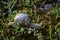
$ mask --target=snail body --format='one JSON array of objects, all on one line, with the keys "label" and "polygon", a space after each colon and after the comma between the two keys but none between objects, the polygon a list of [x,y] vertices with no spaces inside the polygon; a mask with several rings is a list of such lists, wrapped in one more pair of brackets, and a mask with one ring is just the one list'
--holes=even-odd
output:
[{"label": "snail body", "polygon": [[[28,28],[31,28],[34,29],[35,28],[35,29],[40,29],[40,27],[41,25],[40,24],[33,24],[33,23],[30,23],[30,19],[29,19],[28,15],[23,13],[18,14],[14,17],[14,22],[11,22],[9,23],[10,26],[13,26],[14,24],[17,23],[23,26],[27,26]],[[26,27],[23,27],[26,28]],[[14,23],[14,22],[16,22]]]}]

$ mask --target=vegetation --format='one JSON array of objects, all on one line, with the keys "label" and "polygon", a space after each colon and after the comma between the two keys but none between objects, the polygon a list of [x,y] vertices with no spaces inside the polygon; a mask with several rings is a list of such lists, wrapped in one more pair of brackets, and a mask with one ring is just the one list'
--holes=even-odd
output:
[{"label": "vegetation", "polygon": [[[40,0],[1,0],[0,3],[1,7],[0,5],[0,40],[60,40],[60,14],[59,10],[60,12],[60,7],[58,6],[60,6],[58,1],[60,0],[55,1],[53,0],[49,1],[51,0],[44,0],[46,1]],[[41,27],[40,25],[40,30],[37,30],[29,28],[27,30],[23,28],[20,27],[19,24],[14,25],[13,27],[8,25],[9,22],[13,22],[14,20],[15,15],[19,13],[21,13],[22,12],[28,14],[29,18],[30,18],[30,22],[33,23],[38,23],[36,24],[42,23]],[[46,6],[45,4],[46,4],[47,4]],[[51,3],[51,7],[50,5]],[[45,6],[44,8],[44,4]]]}]

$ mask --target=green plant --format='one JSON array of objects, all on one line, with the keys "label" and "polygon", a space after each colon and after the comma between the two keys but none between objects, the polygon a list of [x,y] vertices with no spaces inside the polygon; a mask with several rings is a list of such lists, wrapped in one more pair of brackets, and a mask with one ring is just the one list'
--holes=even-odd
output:
[{"label": "green plant", "polygon": [[54,13],[54,15],[56,19],[60,18],[60,15],[58,9],[59,11],[59,7],[57,3],[55,7],[52,7],[52,9],[50,9],[50,11],[53,15]]},{"label": "green plant", "polygon": [[60,40],[60,28],[58,28],[56,29],[57,35],[58,40]]},{"label": "green plant", "polygon": [[49,36],[50,40],[52,40],[52,29],[50,24],[49,26]]}]

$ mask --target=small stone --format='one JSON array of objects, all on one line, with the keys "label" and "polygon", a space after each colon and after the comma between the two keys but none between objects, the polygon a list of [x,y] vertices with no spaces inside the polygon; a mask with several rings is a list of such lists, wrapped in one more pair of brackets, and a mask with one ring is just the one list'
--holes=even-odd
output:
[{"label": "small stone", "polygon": [[58,3],[60,3],[60,0],[57,0]]},{"label": "small stone", "polygon": [[46,13],[49,15],[52,13],[48,12]]},{"label": "small stone", "polygon": [[50,4],[45,4],[44,7],[44,9],[49,9],[53,6]]}]

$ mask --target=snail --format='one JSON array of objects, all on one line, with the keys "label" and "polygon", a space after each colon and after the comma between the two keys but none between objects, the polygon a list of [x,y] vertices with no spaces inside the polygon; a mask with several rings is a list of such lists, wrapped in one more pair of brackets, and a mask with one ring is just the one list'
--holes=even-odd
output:
[{"label": "snail", "polygon": [[[7,24],[11,26],[14,26],[15,23],[17,23],[23,26],[25,26],[26,25],[28,27],[33,29],[35,28],[35,29],[40,29],[39,27],[43,24],[33,24],[33,23],[30,23],[30,20],[27,14],[24,13],[20,13],[18,14],[14,17],[14,22],[11,22]],[[14,23],[14,22],[16,22]],[[26,28],[26,27],[25,28]]]}]

